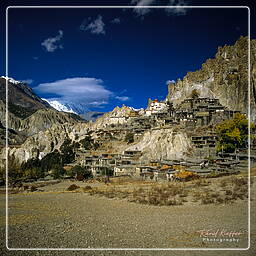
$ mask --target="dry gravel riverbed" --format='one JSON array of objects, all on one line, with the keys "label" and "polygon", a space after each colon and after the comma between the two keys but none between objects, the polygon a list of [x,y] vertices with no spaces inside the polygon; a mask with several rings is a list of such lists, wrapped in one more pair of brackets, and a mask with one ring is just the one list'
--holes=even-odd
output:
[{"label": "dry gravel riverbed", "polygon": [[[232,204],[187,205],[169,206],[154,206],[128,202],[124,200],[107,198],[80,192],[63,192],[72,183],[67,181],[45,187],[43,192],[37,192],[18,194],[10,194],[9,199],[9,229],[8,244],[10,248],[189,248],[247,248],[247,233],[248,213],[246,200],[239,200]],[[255,237],[255,204],[252,200],[251,248],[247,250],[230,251],[232,250],[221,251],[90,251],[8,251],[5,247],[5,196],[1,194],[1,251],[0,255],[246,255],[251,256],[256,255]],[[226,236],[219,236],[222,230],[242,233],[243,234],[232,236],[239,241],[203,241],[199,231],[210,229],[218,233],[217,238],[229,238]],[[87,183],[77,182],[81,187]],[[255,181],[252,190],[255,195]]]}]

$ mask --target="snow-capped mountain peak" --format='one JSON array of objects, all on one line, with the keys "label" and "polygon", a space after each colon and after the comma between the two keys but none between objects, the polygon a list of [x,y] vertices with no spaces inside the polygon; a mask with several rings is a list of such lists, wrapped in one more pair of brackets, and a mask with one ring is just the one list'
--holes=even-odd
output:
[{"label": "snow-capped mountain peak", "polygon": [[0,77],[6,80],[8,80],[8,82],[10,82],[14,84],[19,84],[23,82],[19,81],[18,81],[10,77],[2,76]]},{"label": "snow-capped mountain peak", "polygon": [[48,100],[43,98],[43,100],[47,102],[55,109],[59,111],[67,112],[71,113],[78,114],[78,113],[74,111],[71,107],[69,107],[62,103],[56,100]]}]

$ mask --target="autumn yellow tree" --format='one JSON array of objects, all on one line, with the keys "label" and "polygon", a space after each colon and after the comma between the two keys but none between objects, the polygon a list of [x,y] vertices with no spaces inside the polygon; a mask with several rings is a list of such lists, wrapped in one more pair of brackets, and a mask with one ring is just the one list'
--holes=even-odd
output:
[{"label": "autumn yellow tree", "polygon": [[[218,152],[223,150],[225,152],[234,152],[236,149],[243,148],[247,147],[248,143],[248,121],[245,115],[244,115],[240,113],[236,113],[232,119],[226,120],[217,125],[216,126],[216,131],[218,136],[217,149]],[[251,129],[253,125],[252,123],[251,127]]]}]

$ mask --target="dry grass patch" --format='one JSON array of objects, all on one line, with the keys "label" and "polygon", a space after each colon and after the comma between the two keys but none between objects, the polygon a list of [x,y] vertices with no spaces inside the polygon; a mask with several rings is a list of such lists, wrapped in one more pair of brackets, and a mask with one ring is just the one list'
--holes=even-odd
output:
[{"label": "dry grass patch", "polygon": [[239,199],[244,200],[249,197],[248,196],[248,181],[246,177],[240,177],[233,176],[225,178],[224,178],[215,184],[215,192],[209,191],[206,193],[204,193],[197,195],[197,198],[200,199],[202,204],[209,204],[213,203],[220,204],[222,203],[227,204],[232,203]]},{"label": "dry grass patch", "polygon": [[186,192],[184,192],[183,186],[179,184],[167,184],[169,185],[164,185],[152,186],[148,188],[144,188],[135,189],[133,192],[132,197],[130,201],[147,204],[153,205],[157,205],[161,206],[166,205],[180,205],[184,202],[183,201],[180,197],[185,197],[187,196]]},{"label": "dry grass patch", "polygon": [[169,184],[168,185],[146,186],[131,189],[118,186],[114,186],[93,188],[84,192],[88,192],[92,195],[104,196],[108,198],[113,198],[126,199],[131,202],[135,202],[144,204],[157,205],[181,205],[184,200],[181,199],[187,196],[187,192],[184,192],[182,185],[178,184],[173,185]]},{"label": "dry grass patch", "polygon": [[211,181],[204,178],[200,178],[194,182],[193,183],[194,187],[198,187],[209,186],[211,183]]},{"label": "dry grass patch", "polygon": [[205,178],[203,178],[185,183],[173,182],[162,184],[135,180],[125,177],[120,178],[114,182],[105,185],[94,187],[87,186],[87,188],[83,188],[83,191],[88,193],[91,195],[97,195],[109,198],[126,199],[127,201],[145,204],[161,206],[174,205],[182,205],[183,203],[190,202],[204,204],[225,204],[232,203],[237,200],[243,200],[247,198],[248,194],[247,183],[247,179],[244,177],[229,176],[231,177],[223,177],[209,180]]}]

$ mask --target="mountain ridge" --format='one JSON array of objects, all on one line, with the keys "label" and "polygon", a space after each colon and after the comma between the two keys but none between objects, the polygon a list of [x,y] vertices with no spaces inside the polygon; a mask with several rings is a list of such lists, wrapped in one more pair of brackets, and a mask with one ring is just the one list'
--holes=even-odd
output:
[{"label": "mountain ridge", "polygon": [[32,88],[29,87],[26,83],[20,82],[11,78],[7,78],[2,76],[1,78],[0,76],[0,100],[5,101],[6,99],[6,83],[8,87],[8,102],[12,103],[13,105],[20,106],[22,107],[30,110],[30,113],[34,112],[39,109],[42,109],[51,108],[51,107],[48,103],[44,101],[37,95],[33,92]]},{"label": "mountain ridge", "polygon": [[9,134],[13,137],[9,140],[9,144],[12,145],[23,143],[26,138],[39,132],[49,129],[54,124],[59,124],[70,123],[72,124],[83,121],[81,117],[73,113],[59,112],[53,108],[46,102],[36,95],[30,87],[25,83],[9,78],[1,76],[0,79],[0,110],[1,128],[0,126],[1,134],[0,145],[5,145],[5,133],[4,131],[6,126],[6,83],[8,87],[8,129],[16,135]]}]

